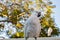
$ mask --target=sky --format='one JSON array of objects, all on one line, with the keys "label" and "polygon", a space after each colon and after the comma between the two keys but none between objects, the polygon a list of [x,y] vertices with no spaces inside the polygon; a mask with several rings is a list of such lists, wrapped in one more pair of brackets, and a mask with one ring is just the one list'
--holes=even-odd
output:
[{"label": "sky", "polygon": [[53,16],[55,19],[55,23],[58,25],[56,26],[60,28],[60,0],[51,0],[56,7],[57,8],[53,8],[53,10],[55,13],[54,12]]}]

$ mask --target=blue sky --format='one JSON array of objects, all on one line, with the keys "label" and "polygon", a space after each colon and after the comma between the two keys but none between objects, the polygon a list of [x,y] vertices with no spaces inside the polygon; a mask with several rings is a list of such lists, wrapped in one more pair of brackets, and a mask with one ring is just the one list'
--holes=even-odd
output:
[{"label": "blue sky", "polygon": [[56,4],[56,8],[53,8],[53,10],[55,13],[54,12],[53,16],[55,19],[55,23],[58,25],[56,26],[60,28],[60,0],[50,0],[52,1],[55,6]]}]

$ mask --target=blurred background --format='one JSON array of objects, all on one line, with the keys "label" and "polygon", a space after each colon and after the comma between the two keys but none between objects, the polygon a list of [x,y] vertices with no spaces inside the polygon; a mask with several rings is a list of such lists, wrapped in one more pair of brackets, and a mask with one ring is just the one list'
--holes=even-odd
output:
[{"label": "blurred background", "polygon": [[[30,15],[36,11],[39,12],[41,12],[42,16],[41,14],[40,22],[42,29],[39,37],[48,37],[47,33],[48,33],[48,30],[53,30],[52,31],[52,32],[50,36],[49,37],[59,37],[60,35],[60,27],[59,23],[60,25],[59,20],[60,20],[59,17],[60,15],[59,14],[60,10],[59,12],[60,5],[58,0],[0,0],[0,38],[23,38],[24,36],[24,26],[26,21],[30,16]],[[49,32],[50,32],[51,31],[49,31]]]}]

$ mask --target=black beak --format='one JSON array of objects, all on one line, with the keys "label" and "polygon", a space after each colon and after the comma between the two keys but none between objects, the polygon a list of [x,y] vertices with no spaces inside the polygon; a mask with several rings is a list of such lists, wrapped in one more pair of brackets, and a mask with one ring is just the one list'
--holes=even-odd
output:
[{"label": "black beak", "polygon": [[37,16],[38,17],[40,17],[41,16],[41,12],[39,12]]}]

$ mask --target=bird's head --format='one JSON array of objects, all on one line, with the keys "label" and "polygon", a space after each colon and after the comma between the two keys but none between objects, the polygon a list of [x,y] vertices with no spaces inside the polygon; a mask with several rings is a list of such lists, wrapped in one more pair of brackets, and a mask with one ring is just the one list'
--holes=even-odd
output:
[{"label": "bird's head", "polygon": [[38,17],[42,16],[41,15],[41,12],[35,11],[34,12],[33,10],[32,15],[34,15]]},{"label": "bird's head", "polygon": [[41,12],[37,12],[37,10],[35,15],[38,17],[40,17],[41,16]]}]

